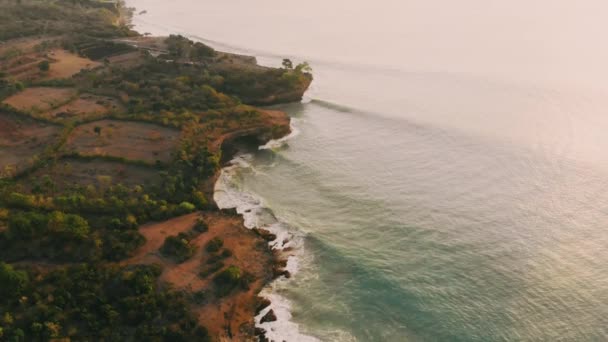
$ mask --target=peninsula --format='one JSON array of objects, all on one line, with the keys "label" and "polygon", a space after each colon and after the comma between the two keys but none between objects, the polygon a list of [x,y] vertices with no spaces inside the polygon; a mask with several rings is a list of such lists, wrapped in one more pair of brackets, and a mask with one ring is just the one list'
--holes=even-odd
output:
[{"label": "peninsula", "polygon": [[313,79],[308,66],[285,61],[283,69],[258,66],[255,58],[217,51],[206,45],[181,36],[147,37],[132,30],[129,21],[132,11],[121,2],[94,0],[0,0],[0,341],[243,341],[264,340],[263,331],[255,331],[253,317],[269,303],[256,295],[272,279],[285,274],[283,260],[267,246],[274,236],[262,230],[247,230],[235,211],[219,210],[213,200],[213,187],[223,163],[230,160],[234,145],[243,142],[261,144],[290,133],[290,119],[284,112],[253,107],[299,101]]}]

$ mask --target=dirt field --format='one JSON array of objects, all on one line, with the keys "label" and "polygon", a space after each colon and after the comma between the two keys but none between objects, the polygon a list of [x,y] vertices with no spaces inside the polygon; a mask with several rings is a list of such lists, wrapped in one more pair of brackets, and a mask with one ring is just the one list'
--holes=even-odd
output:
[{"label": "dirt field", "polygon": [[[65,78],[69,78],[83,69],[90,69],[103,65],[102,63],[93,61],[79,56],[63,49],[57,48],[51,48],[45,51],[45,48],[39,48],[42,43],[51,43],[50,45],[57,45],[52,41],[59,37],[50,37],[48,38],[36,38],[18,39],[10,41],[0,45],[0,70],[1,70],[17,80],[24,81],[28,80],[35,81]],[[38,64],[45,60],[50,62],[50,68],[48,72],[43,72],[38,68]]]},{"label": "dirt field", "polygon": [[96,62],[86,58],[84,58],[64,50],[60,49],[54,49],[45,54],[51,63],[49,72],[43,79],[69,78],[83,69],[91,69],[102,65],[102,63]]},{"label": "dirt field", "polygon": [[196,252],[194,256],[185,262],[177,265],[161,256],[158,251],[167,236],[174,235],[191,230],[200,214],[194,213],[169,220],[165,222],[142,226],[139,231],[146,237],[147,243],[139,249],[134,257],[126,261],[125,264],[144,264],[157,263],[165,266],[160,280],[169,283],[176,289],[183,289],[193,293],[203,290],[210,290],[212,286],[212,275],[202,279],[198,274],[210,256],[204,247],[213,237],[220,237],[224,242],[224,247],[232,251],[233,255],[223,261],[226,267],[233,265],[249,272],[255,276],[255,280],[248,291],[238,289],[220,300],[212,299],[202,304],[193,304],[193,310],[199,315],[201,323],[208,328],[212,336],[227,337],[226,329],[228,325],[234,340],[239,340],[239,329],[253,324],[253,319],[257,302],[256,295],[267,280],[272,277],[273,258],[265,247],[266,242],[253,232],[244,228],[240,217],[226,216],[219,213],[204,213],[203,217],[209,226],[209,231],[198,236],[191,243],[196,246]]},{"label": "dirt field", "polygon": [[66,158],[59,161],[52,166],[34,172],[27,183],[33,187],[36,181],[47,175],[54,181],[58,192],[62,191],[75,185],[83,186],[92,185],[101,188],[108,185],[108,181],[111,180],[113,184],[121,184],[125,186],[132,187],[136,185],[146,186],[158,183],[160,180],[160,176],[158,172],[151,168],[109,161],[100,160],[84,161]]},{"label": "dirt field", "polygon": [[[102,120],[85,124],[77,127],[68,140],[67,148],[68,152],[75,152],[85,155],[91,155],[113,156],[133,160],[142,160],[150,163],[161,162],[169,162],[171,158],[171,152],[174,151],[180,135],[179,131],[147,123],[112,120]],[[96,126],[99,130],[99,134],[95,132]]]},{"label": "dirt field", "polygon": [[47,125],[15,117],[11,115],[0,113],[0,175],[13,172],[28,167],[33,161],[33,157],[40,153],[56,139],[59,135],[61,128],[56,126]]},{"label": "dirt field", "polygon": [[58,107],[70,101],[77,93],[75,89],[71,88],[34,87],[36,88],[28,88],[21,92],[7,98],[3,102],[22,111],[25,111],[35,113],[45,112]]},{"label": "dirt field", "polygon": [[82,94],[75,100],[52,110],[41,116],[50,119],[64,120],[74,118],[84,119],[87,118],[96,117],[112,111],[122,111],[123,108],[116,99],[88,94]]},{"label": "dirt field", "polygon": [[19,52],[23,54],[35,52],[35,48],[43,42],[56,41],[62,38],[61,36],[47,36],[43,38],[37,37],[30,37],[13,39],[5,42],[0,42],[0,59],[8,55],[14,54],[15,51]]}]

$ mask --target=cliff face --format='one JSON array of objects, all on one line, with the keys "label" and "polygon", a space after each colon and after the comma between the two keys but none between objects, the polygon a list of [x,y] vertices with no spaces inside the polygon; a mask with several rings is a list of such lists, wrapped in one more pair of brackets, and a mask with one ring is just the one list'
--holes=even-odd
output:
[{"label": "cliff face", "polygon": [[[210,144],[210,150],[214,153],[221,151],[221,159],[220,163],[224,165],[230,161],[238,151],[238,146],[244,144],[257,147],[265,144],[274,139],[279,139],[286,136],[291,133],[290,118],[284,111],[258,109],[261,119],[259,124],[250,126],[245,126],[222,134],[214,138]],[[221,170],[218,170],[210,179],[206,180],[202,188],[206,196],[212,204],[213,208],[217,208],[213,198],[214,187]]]},{"label": "cliff face", "polygon": [[277,91],[269,96],[250,99],[250,103],[253,105],[266,106],[286,103],[297,102],[301,101],[305,92],[307,91],[313,80],[313,78],[311,74],[306,73],[301,76],[297,85],[293,87],[289,88],[287,87]]}]

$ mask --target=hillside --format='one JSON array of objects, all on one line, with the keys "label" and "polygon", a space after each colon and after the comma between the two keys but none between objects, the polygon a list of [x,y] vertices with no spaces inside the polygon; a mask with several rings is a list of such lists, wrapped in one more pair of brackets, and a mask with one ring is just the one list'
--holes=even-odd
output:
[{"label": "hillside", "polygon": [[219,211],[212,200],[213,184],[232,144],[241,138],[261,143],[290,133],[289,120],[285,113],[252,107],[300,100],[312,80],[306,65],[279,69],[257,66],[254,58],[220,52],[181,36],[143,37],[128,26],[129,11],[122,3],[88,0],[0,0],[0,292],[0,339],[14,341],[51,340],[189,341],[226,339],[254,340],[253,315],[260,303],[257,294],[266,283],[281,272],[279,259],[267,246],[268,235],[246,230],[235,213]]}]

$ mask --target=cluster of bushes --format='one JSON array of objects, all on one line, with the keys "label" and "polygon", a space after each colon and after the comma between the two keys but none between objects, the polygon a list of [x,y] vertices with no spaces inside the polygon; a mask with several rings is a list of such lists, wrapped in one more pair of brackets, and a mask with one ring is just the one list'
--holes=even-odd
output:
[{"label": "cluster of bushes", "polygon": [[95,76],[90,76],[92,88],[120,90],[129,96],[126,105],[130,112],[137,113],[151,111],[157,112],[162,111],[168,111],[180,113],[187,110],[194,111],[206,111],[212,109],[228,109],[238,104],[237,100],[219,92],[215,89],[223,83],[222,77],[211,75],[206,68],[198,65],[175,63],[169,63],[150,57],[141,65],[130,69],[111,69]]},{"label": "cluster of bushes", "polygon": [[180,35],[170,35],[165,41],[169,54],[168,56],[159,56],[161,57],[173,59],[185,59],[191,61],[201,61],[216,56],[216,51],[212,48],[199,42],[194,42]]},{"label": "cluster of bushes", "polygon": [[190,242],[199,235],[208,231],[208,225],[202,218],[198,218],[190,231],[184,233],[180,233],[176,236],[170,236],[166,238],[164,243],[161,248],[161,252],[163,255],[172,259],[178,263],[181,263],[191,258],[195,252],[195,247]]},{"label": "cluster of bushes", "polygon": [[56,193],[57,189],[50,177],[42,177],[32,184],[32,194],[16,192],[20,187],[13,184],[5,185],[0,193],[0,205],[11,209],[8,219],[8,229],[0,233],[0,245],[5,246],[0,252],[0,256],[12,260],[27,256],[32,257],[49,258],[53,260],[95,260],[99,259],[118,260],[128,257],[133,251],[144,243],[144,239],[137,230],[139,223],[148,221],[155,218],[163,219],[194,210],[193,206],[187,203],[177,204],[169,204],[165,201],[155,200],[139,186],[131,188],[120,185],[111,185],[105,189],[91,185],[84,187],[76,187]]},{"label": "cluster of bushes", "polygon": [[64,42],[63,47],[68,50],[79,54],[93,60],[101,60],[112,56],[135,51],[136,49],[128,44],[117,42],[100,39],[96,39],[86,36],[80,35]]},{"label": "cluster of bushes", "polygon": [[207,223],[201,218],[198,218],[193,228],[193,231],[197,233],[203,233],[207,232],[209,228]]},{"label": "cluster of bushes", "polygon": [[34,269],[28,272],[16,270],[9,265],[0,262],[0,294],[3,299],[0,303],[0,339],[9,341],[67,340],[163,341],[210,341],[207,330],[200,326],[188,310],[186,299],[182,294],[159,288],[156,284],[161,271],[156,266],[139,266],[127,268],[107,265],[60,267],[50,272],[40,273]]},{"label": "cluster of bushes", "polygon": [[99,237],[91,232],[88,221],[79,215],[69,214],[59,211],[54,211],[49,213],[30,211],[12,211],[8,216],[8,228],[0,233],[0,256],[5,260],[18,260],[25,257],[76,261],[90,260],[99,257],[100,250],[97,246]]},{"label": "cluster of bushes", "polygon": [[109,9],[100,9],[97,1],[83,0],[60,0],[42,1],[22,0],[20,1],[4,1],[0,3],[0,40],[7,40],[17,38],[44,34],[51,35],[71,34],[77,32],[95,37],[114,37],[127,36],[136,34],[129,27],[115,24],[118,18],[118,13]]},{"label": "cluster of bushes", "polygon": [[219,297],[223,297],[229,294],[236,289],[240,288],[243,290],[248,290],[251,283],[255,280],[253,275],[248,272],[244,272],[239,268],[233,265],[232,265],[217,274],[213,279],[214,283],[216,287],[216,293]]},{"label": "cluster of bushes", "polygon": [[20,82],[15,82],[7,80],[9,79],[4,78],[4,76],[1,71],[0,74],[0,100],[2,100],[24,89],[24,85]]},{"label": "cluster of bushes", "polygon": [[188,235],[184,233],[181,233],[176,236],[170,236],[166,238],[164,243],[160,250],[163,255],[172,259],[178,263],[181,263],[191,258],[195,252],[195,246],[190,244],[190,239]]},{"label": "cluster of bushes", "polygon": [[226,248],[225,253],[219,253],[223,246],[223,239],[216,237],[209,241],[205,247],[206,252],[210,254],[208,258],[201,268],[199,275],[201,278],[205,278],[223,268],[224,264],[223,260],[228,257],[232,255],[232,252],[227,249]]},{"label": "cluster of bushes", "polygon": [[305,62],[293,68],[276,69],[272,68],[252,68],[234,69],[230,68],[218,70],[218,73],[224,80],[221,86],[217,88],[218,90],[236,97],[240,99],[243,103],[252,104],[267,104],[266,99],[270,98],[278,94],[287,93],[301,89],[312,80],[312,76],[309,74],[310,68]]}]

